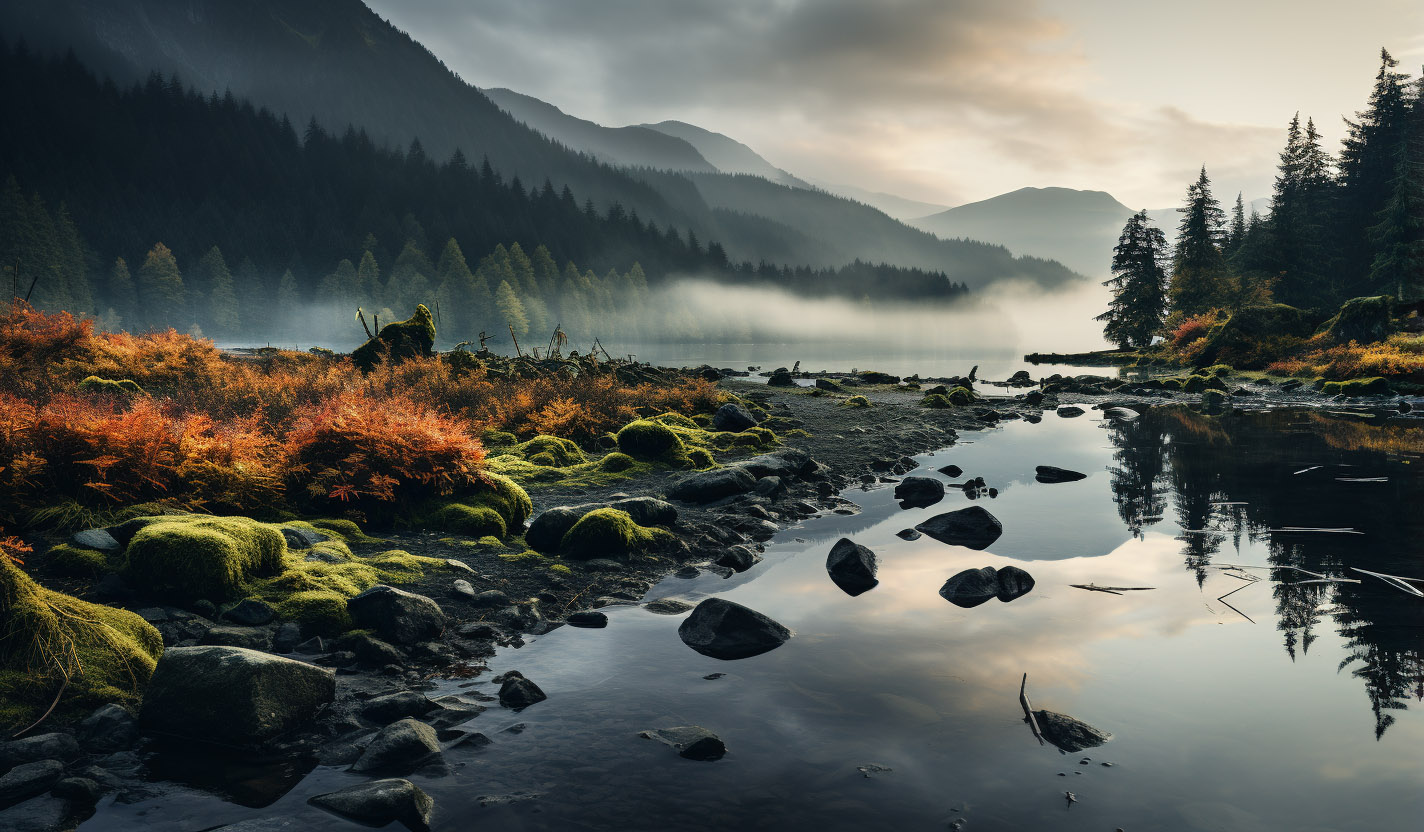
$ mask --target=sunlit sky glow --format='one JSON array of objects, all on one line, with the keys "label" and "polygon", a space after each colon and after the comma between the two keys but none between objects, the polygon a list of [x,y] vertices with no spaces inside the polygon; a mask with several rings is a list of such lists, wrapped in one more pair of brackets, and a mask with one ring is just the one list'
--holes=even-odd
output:
[{"label": "sunlit sky glow", "polygon": [[1291,113],[1313,116],[1332,149],[1345,130],[1340,118],[1363,106],[1384,45],[1416,76],[1424,59],[1424,4],[1414,0],[1360,0],[1347,4],[1322,0],[1198,0],[1192,3],[1105,0],[602,0],[368,0],[375,10],[425,44],[466,80],[480,87],[506,87],[543,99],[574,115],[611,125],[678,119],[730,135],[796,175],[953,206],[1023,187],[1052,185],[1108,191],[1133,208],[1172,206],[1199,165],[1207,164],[1223,198],[1242,190],[1248,199],[1268,194],[1275,161]]}]

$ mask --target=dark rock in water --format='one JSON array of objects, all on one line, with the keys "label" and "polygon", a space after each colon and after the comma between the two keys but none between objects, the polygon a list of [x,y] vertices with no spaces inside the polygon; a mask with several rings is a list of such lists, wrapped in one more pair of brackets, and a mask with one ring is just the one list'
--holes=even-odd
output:
[{"label": "dark rock in water", "polygon": [[506,673],[506,677],[499,692],[499,700],[501,705],[508,708],[521,709],[547,699],[547,695],[534,683],[520,676],[510,676]]},{"label": "dark rock in water", "polygon": [[605,628],[608,624],[608,618],[606,614],[598,611],[581,611],[570,614],[566,619],[566,623],[574,627],[587,628]]},{"label": "dark rock in water", "polygon": [[736,572],[743,572],[749,569],[759,561],[760,557],[750,546],[742,545],[735,545],[730,547],[713,562],[717,565],[729,568]]},{"label": "dark rock in water", "polygon": [[233,607],[222,614],[221,619],[242,626],[260,626],[271,622],[276,616],[276,610],[269,604],[256,598],[249,598],[243,600]]},{"label": "dark rock in water", "polygon": [[718,598],[709,598],[702,601],[682,623],[678,631],[683,642],[699,653],[718,659],[731,660],[746,658],[767,652],[784,644],[791,636],[791,632],[779,623],[756,611],[736,603]]},{"label": "dark rock in water", "polygon": [[1002,525],[991,513],[979,506],[972,506],[968,508],[935,516],[917,525],[915,529],[943,543],[962,546],[977,550],[984,550],[1002,535]]},{"label": "dark rock in water", "polygon": [[309,548],[317,543],[329,540],[330,536],[314,530],[295,527],[283,527],[281,531],[289,548],[298,549]]},{"label": "dark rock in water", "polygon": [[382,639],[395,644],[408,645],[438,637],[445,627],[446,618],[438,604],[430,598],[384,585],[377,585],[350,599],[346,605],[357,628],[369,629]]},{"label": "dark rock in water", "polygon": [[937,469],[941,473],[951,478],[957,478],[963,474],[963,470],[957,465],[950,464]]},{"label": "dark rock in water", "polygon": [[1065,483],[1085,479],[1087,475],[1076,471],[1043,465],[1036,467],[1036,481],[1043,484]]},{"label": "dark rock in water", "polygon": [[80,755],[80,746],[73,736],[64,733],[52,732],[33,736],[0,744],[0,771],[10,767],[48,759],[68,761]]},{"label": "dark rock in water", "polygon": [[959,607],[972,608],[982,604],[998,596],[999,586],[997,571],[994,567],[985,567],[981,569],[967,569],[953,576],[940,589],[939,594],[947,600]]},{"label": "dark rock in water", "polygon": [[310,721],[321,707],[335,700],[335,679],[333,671],[289,659],[242,648],[214,646],[169,648],[159,660],[144,697],[139,724],[148,731],[240,747],[260,745]]},{"label": "dark rock in water", "polygon": [[525,535],[525,540],[531,549],[546,554],[556,552],[559,548],[565,535],[589,509],[579,506],[561,506],[547,509],[533,519]]},{"label": "dark rock in water", "polygon": [[1083,415],[1085,413],[1084,409],[1075,405],[1067,405],[1057,409],[1057,414],[1061,417],[1075,417]]},{"label": "dark rock in water", "polygon": [[1045,739],[1056,747],[1068,753],[1075,753],[1086,749],[1100,746],[1109,741],[1112,735],[1067,715],[1047,710],[1036,710],[1034,716]]},{"label": "dark rock in water", "polygon": [[93,712],[80,723],[77,730],[77,738],[87,748],[96,752],[111,752],[123,750],[132,747],[137,741],[139,736],[138,723],[134,716],[126,709],[118,704],[111,703],[100,707]]},{"label": "dark rock in water", "polygon": [[383,826],[395,820],[416,832],[426,832],[429,828],[434,802],[422,789],[405,779],[382,779],[349,787],[338,791],[315,796],[309,799],[309,803],[355,820],[375,826]]},{"label": "dark rock in water", "polygon": [[92,806],[97,803],[104,793],[104,787],[94,780],[84,777],[70,777],[59,780],[52,788],[51,792],[55,797],[71,801],[84,806]]},{"label": "dark rock in water", "polygon": [[641,737],[659,741],[675,749],[682,758],[700,761],[714,761],[722,758],[727,750],[721,739],[707,729],[696,726],[681,726],[665,729],[656,729],[640,732]]},{"label": "dark rock in water", "polygon": [[17,765],[0,778],[0,806],[15,803],[46,791],[62,777],[64,770],[64,764],[57,760],[39,760]]},{"label": "dark rock in water", "polygon": [[441,707],[423,694],[415,691],[403,691],[375,697],[369,700],[363,708],[361,714],[367,719],[382,725],[389,724],[404,718],[423,716]]},{"label": "dark rock in water", "polygon": [[1009,602],[1029,593],[1035,587],[1035,582],[1031,575],[1024,570],[1013,566],[1008,566],[998,570],[997,578],[999,586],[997,596],[1001,602]]},{"label": "dark rock in water", "polygon": [[672,499],[694,503],[707,503],[753,490],[756,484],[756,478],[744,468],[734,466],[693,474],[683,478],[672,485],[667,494]]},{"label": "dark rock in water", "polygon": [[1040,405],[1044,399],[1043,391],[1034,390],[1024,394],[1024,400],[1027,404],[1035,406]]},{"label": "dark rock in water", "polygon": [[896,499],[901,501],[901,508],[918,507],[926,507],[942,500],[945,492],[943,483],[939,480],[926,477],[910,476],[902,480],[894,489],[894,495]]},{"label": "dark rock in water", "polygon": [[996,410],[990,409],[979,413],[976,418],[980,421],[991,423],[994,423],[1002,420],[1002,415]]},{"label": "dark rock in water", "polygon": [[1123,407],[1110,407],[1103,410],[1104,415],[1111,420],[1119,422],[1129,422],[1137,420],[1140,416],[1138,412],[1129,408]]},{"label": "dark rock in water", "polygon": [[877,586],[877,560],[873,551],[846,538],[842,538],[832,547],[826,562],[826,569],[833,582],[850,596],[857,596]]},{"label": "dark rock in water", "polygon": [[198,641],[203,645],[233,647],[267,651],[271,645],[271,633],[267,629],[252,627],[227,626],[209,628]]},{"label": "dark rock in water", "polygon": [[727,432],[741,432],[757,425],[757,419],[742,405],[735,402],[730,402],[721,406],[714,414],[712,418],[712,425],[715,430]]},{"label": "dark rock in water", "polygon": [[1024,414],[1022,418],[1026,423],[1035,424],[1041,423],[1042,419],[1041,415],[1034,413]]},{"label": "dark rock in water", "polygon": [[791,387],[796,385],[793,377],[787,369],[782,368],[773,372],[769,378],[767,384],[771,386],[782,387]]},{"label": "dark rock in water", "polygon": [[118,552],[122,547],[110,532],[104,529],[90,529],[74,533],[71,537],[71,542],[80,547],[106,552]]},{"label": "dark rock in water", "polygon": [[694,608],[692,604],[674,598],[661,598],[649,602],[642,607],[646,610],[655,614],[670,615],[680,614]]},{"label": "dark rock in water", "polygon": [[898,537],[908,541],[918,540],[923,535],[919,531],[912,529],[903,529],[896,533]]},{"label": "dark rock in water", "polygon": [[365,773],[375,772],[404,773],[413,770],[440,752],[440,745],[434,728],[408,717],[396,721],[379,731],[352,767],[351,771]]}]

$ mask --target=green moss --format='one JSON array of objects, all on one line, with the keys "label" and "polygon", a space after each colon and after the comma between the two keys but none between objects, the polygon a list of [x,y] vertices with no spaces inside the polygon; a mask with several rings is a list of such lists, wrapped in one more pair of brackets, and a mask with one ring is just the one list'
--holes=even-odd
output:
[{"label": "green moss", "polygon": [[1225,377],[1232,374],[1233,369],[1230,365],[1222,364],[1216,364],[1198,371],[1200,375],[1219,377]]},{"label": "green moss", "polygon": [[319,531],[337,535],[348,542],[364,544],[380,543],[380,539],[366,535],[355,522],[347,519],[337,518],[318,518],[309,520],[307,524]]},{"label": "green moss", "polygon": [[538,465],[549,467],[568,467],[587,462],[587,457],[577,444],[570,440],[552,436],[540,435],[514,446],[508,453],[512,453]]},{"label": "green moss", "polygon": [[943,394],[935,394],[926,395],[920,402],[921,407],[936,409],[945,409],[953,406],[948,396]]},{"label": "green moss", "polygon": [[598,557],[623,555],[646,551],[661,542],[670,538],[670,533],[660,529],[644,527],[634,522],[627,512],[611,508],[600,508],[585,514],[565,535],[561,543],[561,551],[568,556],[582,559]]},{"label": "green moss", "polygon": [[136,704],[162,652],[162,639],[157,630],[134,613],[84,601],[39,586],[16,565],[0,557],[0,725],[14,729],[35,720],[50,704],[61,685],[68,681],[56,712],[62,718],[83,714],[105,703]]},{"label": "green moss", "polygon": [[127,379],[119,380],[113,380],[91,375],[78,382],[77,387],[81,392],[103,394],[124,397],[144,394],[143,390],[136,382]]},{"label": "green moss", "polygon": [[498,546],[502,544],[499,538],[493,536],[479,537],[478,543],[479,545],[490,546]]},{"label": "green moss", "polygon": [[[690,429],[699,429],[703,426],[693,419],[681,414],[669,412],[652,417],[652,420],[666,425]],[[710,416],[707,423],[710,424]]]},{"label": "green moss", "polygon": [[715,459],[709,451],[703,448],[692,448],[688,453],[689,460],[691,461],[693,467],[699,470],[704,470],[712,467],[716,465]]},{"label": "green moss", "polygon": [[471,506],[460,503],[450,502],[442,505],[427,517],[425,524],[434,529],[475,537],[491,536],[503,539],[507,533],[506,522],[499,512],[488,506]]},{"label": "green moss", "polygon": [[1339,381],[1326,381],[1320,391],[1327,396],[1342,395],[1349,397],[1380,395],[1390,395],[1392,391],[1388,381],[1381,377],[1371,377]]},{"label": "green moss", "polygon": [[1161,388],[1165,390],[1175,391],[1179,391],[1183,389],[1183,380],[1178,377],[1169,377],[1161,380]]},{"label": "green moss", "polygon": [[1344,344],[1352,341],[1361,344],[1375,343],[1383,340],[1392,332],[1391,311],[1393,300],[1390,296],[1359,297],[1348,300],[1341,306],[1337,314],[1324,323],[1315,334],[1317,338],[1338,344]]},{"label": "green moss", "polygon": [[562,564],[555,564],[549,567],[551,572],[567,577],[572,575],[573,573],[572,569],[566,565]]},{"label": "green moss", "polygon": [[483,444],[487,447],[491,448],[496,447],[511,446],[517,444],[517,437],[512,433],[501,431],[494,429],[486,429],[481,432],[480,438]]},{"label": "green moss", "polygon": [[676,432],[663,422],[647,419],[640,419],[625,425],[616,435],[619,451],[637,459],[667,461],[686,460],[686,448]]},{"label": "green moss", "polygon": [[94,578],[112,569],[108,556],[102,552],[69,544],[58,544],[48,550],[44,563],[46,570],[62,576],[80,578]]},{"label": "green moss", "polygon": [[413,357],[432,354],[436,331],[433,318],[428,308],[422,304],[417,306],[415,313],[408,320],[391,323],[381,328],[379,333],[352,353],[353,362],[364,372],[369,372],[388,355],[394,360],[398,361]]},{"label": "green moss", "polygon": [[510,478],[486,471],[481,473],[483,488],[471,494],[464,495],[464,502],[473,506],[486,506],[495,510],[503,518],[508,529],[521,530],[533,510],[533,503],[526,491]]},{"label": "green moss", "polygon": [[843,401],[841,407],[858,408],[868,408],[872,406],[872,402],[866,397],[862,395],[854,395]]},{"label": "green moss", "polygon": [[575,487],[596,487],[632,477],[652,469],[653,464],[640,462],[620,452],[612,452],[600,459],[564,468],[541,466],[512,454],[488,458],[486,462],[487,470],[504,476],[526,487],[536,487],[556,484]]},{"label": "green moss", "polygon": [[532,550],[525,550],[520,552],[502,553],[497,556],[502,560],[511,563],[519,563],[528,565],[534,563],[544,563],[547,559],[545,556]]},{"label": "green moss", "polygon": [[955,406],[964,406],[972,403],[977,397],[973,391],[968,388],[961,386],[957,386],[951,389],[947,395],[951,404]]},{"label": "green moss", "polygon": [[146,592],[184,602],[206,599],[218,603],[243,597],[243,589],[251,579],[280,571],[286,550],[285,540],[277,528],[245,518],[193,516],[158,518],[138,531],[125,551],[124,574],[131,584]]},{"label": "green moss", "polygon": [[420,579],[428,568],[447,568],[448,564],[443,559],[414,555],[402,550],[392,550],[367,558],[366,562],[376,568],[382,581],[389,583],[406,583]]},{"label": "green moss", "polygon": [[334,637],[352,628],[352,622],[347,607],[348,596],[336,592],[324,590],[311,590],[293,593],[276,604],[276,610],[282,619],[300,624],[303,637]]}]

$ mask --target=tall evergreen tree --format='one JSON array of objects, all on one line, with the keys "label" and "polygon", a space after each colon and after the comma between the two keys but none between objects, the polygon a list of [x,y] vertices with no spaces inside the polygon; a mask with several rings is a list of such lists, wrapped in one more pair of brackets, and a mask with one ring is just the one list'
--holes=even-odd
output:
[{"label": "tall evergreen tree", "polygon": [[1296,306],[1316,308],[1330,307],[1337,303],[1334,248],[1331,242],[1335,205],[1335,183],[1331,170],[1333,162],[1320,143],[1320,136],[1310,119],[1302,132],[1298,115],[1292,119],[1274,187],[1270,220],[1272,259],[1272,271],[1279,275],[1275,291],[1283,302]]},{"label": "tall evergreen tree", "polygon": [[1369,284],[1377,290],[1389,293],[1403,301],[1415,304],[1424,302],[1424,76],[1414,86],[1415,94],[1402,130],[1403,136],[1397,147],[1395,172],[1388,201],[1378,215],[1378,222],[1368,230],[1376,252],[1371,265]]},{"label": "tall evergreen tree", "polygon": [[215,245],[203,259],[209,261],[208,282],[206,296],[207,313],[204,317],[214,337],[229,338],[237,335],[241,324],[239,307],[232,276],[228,269],[219,249]]},{"label": "tall evergreen tree", "polygon": [[220,250],[217,246],[212,246],[204,254],[193,268],[189,269],[185,284],[186,293],[198,321],[203,325],[222,326],[215,321],[212,293],[217,285],[226,283],[228,295],[232,295],[232,308],[225,313],[236,317],[236,302],[231,274]]},{"label": "tall evergreen tree", "polygon": [[1188,187],[1184,206],[1177,210],[1183,215],[1179,225],[1169,292],[1172,312],[1184,316],[1197,315],[1229,304],[1234,293],[1231,280],[1221,250],[1224,234],[1225,214],[1211,192],[1209,179],[1204,164],[1197,180]]},{"label": "tall evergreen tree", "polygon": [[1408,108],[1404,74],[1396,71],[1399,62],[1381,48],[1379,68],[1365,109],[1357,113],[1354,120],[1346,119],[1347,134],[1343,141],[1339,159],[1341,212],[1338,227],[1344,281],[1351,287],[1344,294],[1355,296],[1365,294],[1373,289],[1363,285],[1371,271],[1376,245],[1375,237],[1368,230],[1391,197],[1397,172],[1397,156]]},{"label": "tall evergreen tree", "polygon": [[1146,346],[1161,329],[1166,313],[1167,275],[1165,265],[1167,258],[1167,243],[1162,231],[1152,225],[1145,209],[1127,220],[1115,249],[1111,267],[1112,277],[1103,284],[1114,291],[1109,309],[1095,318],[1105,323],[1104,334],[1106,338],[1124,348]]},{"label": "tall evergreen tree", "polygon": [[137,316],[137,293],[130,271],[124,259],[120,257],[115,260],[108,279],[105,294],[108,307],[113,309],[120,325],[135,326]]},{"label": "tall evergreen tree", "polygon": [[1232,211],[1223,252],[1229,260],[1239,248],[1244,240],[1246,231],[1246,217],[1242,195],[1239,191]]},{"label": "tall evergreen tree", "polygon": [[498,312],[503,322],[512,329],[516,337],[526,335],[529,331],[529,322],[522,303],[507,280],[500,282],[495,293],[494,300]]},{"label": "tall evergreen tree", "polygon": [[150,250],[138,272],[136,286],[140,307],[139,320],[150,329],[163,328],[184,320],[185,302],[184,284],[175,258],[167,246],[160,242]]}]

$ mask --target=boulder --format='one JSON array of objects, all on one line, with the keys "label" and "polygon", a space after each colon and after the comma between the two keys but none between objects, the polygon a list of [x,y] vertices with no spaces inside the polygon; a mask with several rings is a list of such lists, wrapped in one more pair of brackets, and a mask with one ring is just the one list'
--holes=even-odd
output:
[{"label": "boulder", "polygon": [[1009,602],[1029,593],[1035,587],[1035,582],[1031,575],[1024,570],[1014,566],[1008,566],[998,570],[997,578],[999,587],[997,597],[1002,602]]},{"label": "boulder", "polygon": [[381,729],[371,741],[352,767],[351,771],[363,773],[379,772],[394,773],[405,773],[413,770],[440,752],[440,744],[435,731],[432,727],[407,716]]},{"label": "boulder", "polygon": [[759,561],[761,557],[748,545],[733,545],[726,550],[713,562],[717,565],[726,567],[736,572],[743,572],[749,569]]},{"label": "boulder", "polygon": [[98,708],[82,721],[77,728],[78,739],[87,749],[97,752],[111,752],[123,750],[132,747],[137,741],[139,736],[138,723],[132,714],[121,705],[110,703]]},{"label": "boulder", "polygon": [[646,610],[659,615],[676,615],[690,610],[694,608],[692,604],[673,598],[661,598],[649,602],[642,607]]},{"label": "boulder", "polygon": [[665,729],[656,729],[640,732],[641,737],[659,741],[676,750],[682,758],[700,761],[714,761],[722,758],[727,750],[721,739],[707,729],[697,726],[681,726]]},{"label": "boulder", "polygon": [[795,386],[794,378],[786,368],[780,368],[772,373],[768,379],[767,385],[777,387],[791,387]]},{"label": "boulder", "polygon": [[347,601],[347,608],[356,627],[371,630],[380,638],[394,644],[407,646],[437,637],[443,632],[447,619],[437,603],[430,598],[384,585],[377,585]]},{"label": "boulder", "polygon": [[942,500],[945,492],[943,482],[928,477],[908,476],[895,486],[894,493],[895,498],[899,500],[902,508],[921,507],[926,507]]},{"label": "boulder", "polygon": [[567,616],[566,621],[571,626],[583,628],[605,628],[608,624],[608,617],[605,613],[597,611],[578,611]]},{"label": "boulder", "polygon": [[374,697],[367,701],[361,712],[363,717],[379,724],[386,725],[405,718],[423,716],[441,707],[421,693],[413,691],[402,691]]},{"label": "boulder", "polygon": [[841,386],[834,381],[824,378],[817,378],[815,381],[815,387],[818,389],[835,392],[841,390]]},{"label": "boulder", "polygon": [[1057,414],[1061,417],[1075,417],[1083,415],[1085,413],[1084,409],[1075,405],[1067,405],[1057,409]]},{"label": "boulder", "polygon": [[[68,800],[49,795],[43,795],[28,799],[23,802],[0,811],[0,828],[8,832],[66,832],[73,829],[91,813],[87,807],[77,805]],[[0,800],[0,806],[6,805]]]},{"label": "boulder", "polygon": [[534,683],[526,679],[521,675],[507,674],[498,695],[501,705],[508,708],[521,709],[547,699],[547,695]]},{"label": "boulder", "polygon": [[763,455],[744,460],[731,467],[739,468],[748,472],[755,479],[774,476],[785,479],[806,474],[815,469],[817,464],[806,452],[799,449],[789,448],[776,453]]},{"label": "boulder", "polygon": [[85,777],[66,777],[55,783],[51,790],[52,795],[59,798],[72,801],[83,806],[94,806],[102,796],[105,790],[101,784],[92,779]]},{"label": "boulder", "polygon": [[997,571],[993,566],[987,566],[980,569],[967,569],[951,577],[939,590],[939,594],[952,603],[962,608],[972,608],[980,605],[997,596],[999,591]]},{"label": "boulder", "polygon": [[873,551],[846,538],[842,538],[832,547],[826,562],[826,569],[833,582],[848,595],[857,596],[877,586],[877,560]]},{"label": "boulder", "polygon": [[394,646],[365,632],[353,632],[342,635],[334,644],[334,649],[352,654],[356,661],[369,667],[380,667],[404,664],[405,656]]},{"label": "boulder", "polygon": [[732,660],[755,656],[779,647],[791,637],[791,632],[779,623],[756,611],[724,599],[709,598],[702,601],[682,623],[678,631],[680,637],[687,646],[700,653],[717,659]]},{"label": "boulder", "polygon": [[741,432],[757,425],[757,419],[742,405],[734,401],[723,405],[713,414],[712,425],[715,430],[727,432]]},{"label": "boulder", "polygon": [[310,798],[309,803],[354,820],[374,826],[383,826],[396,820],[415,832],[425,832],[429,829],[434,803],[429,795],[409,781],[402,779],[383,779],[360,784]]},{"label": "boulder", "polygon": [[21,801],[46,791],[62,777],[64,770],[64,764],[58,760],[46,759],[16,765],[0,778],[0,805],[7,805]]},{"label": "boulder", "polygon": [[677,508],[670,503],[651,497],[643,496],[619,499],[609,503],[608,507],[627,513],[635,523],[645,526],[657,525],[666,526],[676,523],[678,516]]},{"label": "boulder", "polygon": [[77,532],[71,536],[71,541],[77,546],[107,553],[116,553],[122,549],[121,543],[106,529],[90,529]]},{"label": "boulder", "polygon": [[781,477],[775,476],[767,476],[757,479],[753,492],[758,496],[773,500],[777,499],[786,493],[787,488]]},{"label": "boulder", "polygon": [[330,536],[312,529],[297,527],[284,527],[280,530],[287,542],[289,548],[298,549],[308,549],[318,543],[330,540]]},{"label": "boulder", "polygon": [[895,534],[902,539],[909,541],[917,540],[922,536],[921,532],[914,529],[902,529]]},{"label": "boulder", "polygon": [[1002,524],[990,513],[978,505],[936,516],[917,525],[915,529],[943,543],[962,546],[977,550],[982,550],[993,544],[1002,534]]},{"label": "boulder", "polygon": [[208,629],[198,641],[203,645],[237,647],[265,651],[271,647],[271,633],[267,629],[252,627],[220,626]]},{"label": "boulder", "polygon": [[246,747],[261,745],[301,725],[309,723],[321,707],[335,700],[334,672],[290,659],[241,648],[214,646],[169,648],[160,660],[148,686],[140,714],[140,724],[146,731],[227,745]]},{"label": "boulder", "polygon": [[1063,483],[1085,479],[1087,475],[1076,471],[1046,465],[1036,466],[1036,473],[1035,480],[1040,483],[1048,484]]},{"label": "boulder", "polygon": [[532,520],[524,538],[528,546],[535,551],[547,554],[557,552],[564,536],[585,513],[593,508],[580,506],[561,506],[547,509]]},{"label": "boulder", "polygon": [[1047,710],[1036,710],[1034,715],[1042,734],[1047,741],[1065,752],[1074,753],[1090,748],[1101,746],[1112,738],[1111,734],[1100,730],[1070,716]]},{"label": "boulder", "polygon": [[689,475],[675,482],[668,492],[669,498],[685,502],[701,504],[707,503],[753,490],[756,484],[756,478],[742,467],[727,467]]},{"label": "boulder", "polygon": [[939,468],[938,471],[951,478],[957,478],[963,474],[963,469],[956,465],[951,464]]},{"label": "boulder", "polygon": [[0,770],[46,759],[68,761],[80,756],[80,747],[74,736],[65,733],[51,732],[0,743]]}]

